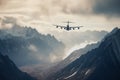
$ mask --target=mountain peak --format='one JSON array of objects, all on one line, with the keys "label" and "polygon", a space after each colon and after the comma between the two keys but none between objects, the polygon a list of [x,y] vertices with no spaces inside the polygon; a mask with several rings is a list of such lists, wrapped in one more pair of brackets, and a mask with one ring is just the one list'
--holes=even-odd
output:
[{"label": "mountain peak", "polygon": [[[79,57],[79,58],[72,62],[64,68],[56,73],[51,77],[51,80],[57,80],[55,79],[64,80],[119,80],[120,78],[120,29],[116,27],[116,28],[113,29],[102,41],[98,47],[94,49]],[[80,51],[77,52],[80,53]]]},{"label": "mountain peak", "polygon": [[[34,64],[38,63],[40,64],[45,63],[52,62],[51,54],[56,56],[57,55],[58,55],[64,52],[64,48],[65,48],[64,44],[56,39],[54,36],[50,35],[51,34],[46,35],[39,33],[36,29],[29,27],[12,27],[14,28],[4,30],[0,30],[0,51],[4,54],[8,55],[15,63],[18,66],[26,65],[30,64]],[[57,58],[56,57],[56,61],[61,59],[62,55]],[[22,60],[19,58],[23,57],[23,59]],[[46,58],[46,57],[47,55],[47,58],[48,59],[44,59]],[[32,55],[32,59],[31,57]],[[41,56],[42,56],[43,56],[42,58]]]},{"label": "mountain peak", "polygon": [[120,29],[117,27],[116,27],[105,37],[108,37],[113,35],[117,33]]},{"label": "mountain peak", "polygon": [[118,31],[120,30],[118,27],[115,27],[111,32],[110,34],[114,34]]}]

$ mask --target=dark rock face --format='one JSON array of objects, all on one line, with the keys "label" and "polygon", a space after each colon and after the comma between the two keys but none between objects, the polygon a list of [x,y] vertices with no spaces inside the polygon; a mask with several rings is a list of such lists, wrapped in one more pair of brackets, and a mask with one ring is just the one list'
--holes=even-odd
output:
[{"label": "dark rock face", "polygon": [[92,50],[83,55],[82,56],[71,63],[66,67],[60,71],[58,71],[55,75],[51,77],[51,80],[120,80],[120,29],[116,28],[112,31],[112,32],[107,35],[100,44],[99,47]]},{"label": "dark rock face", "polygon": [[[44,63],[48,63],[46,62],[50,61],[50,53],[52,53],[56,55],[60,55],[59,54],[58,52],[63,52],[65,47],[63,43],[57,40],[54,36],[48,35],[43,35],[39,33],[38,32],[37,30],[29,27],[30,28],[26,27],[13,27],[13,28],[5,30],[0,30],[0,50],[3,54],[4,55],[8,55],[11,60],[14,61],[14,62],[17,66],[21,66],[34,64],[39,63],[39,64]],[[57,51],[58,49],[59,51]],[[47,59],[44,59],[45,58]]]},{"label": "dark rock face", "polygon": [[48,71],[45,72],[50,75],[47,75],[47,77],[50,77],[56,73],[56,72],[61,70],[71,63],[82,55],[91,50],[94,49],[99,46],[100,43],[96,43],[98,44],[92,44],[88,45],[84,48],[77,50],[73,52],[66,58],[60,62],[56,64],[56,65],[51,67]]},{"label": "dark rock face", "polygon": [[3,56],[0,52],[0,80],[37,80],[31,77],[27,74],[23,72],[20,71],[15,65],[8,57],[9,56]]}]

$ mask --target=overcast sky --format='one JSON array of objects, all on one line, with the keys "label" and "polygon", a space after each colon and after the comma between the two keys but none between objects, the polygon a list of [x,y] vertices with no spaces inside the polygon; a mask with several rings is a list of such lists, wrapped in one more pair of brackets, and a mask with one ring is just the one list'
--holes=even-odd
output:
[{"label": "overcast sky", "polygon": [[[54,24],[59,24],[63,22],[64,21],[70,20],[71,21],[76,22],[77,25],[81,25],[86,26],[82,29],[84,30],[93,28],[92,29],[92,30],[95,29],[103,30],[104,29],[110,30],[114,27],[118,25],[119,25],[119,21],[120,9],[119,10],[120,4],[119,6],[120,1],[118,0],[81,0],[25,0],[0,0],[0,15],[7,15],[19,18],[19,22],[20,21],[24,23],[26,23],[29,25],[33,25],[39,29],[40,29],[42,26],[43,30],[39,30],[46,33],[45,31],[51,31],[54,29],[54,26],[51,25]],[[49,30],[49,27],[53,27],[53,28],[52,28]]]},{"label": "overcast sky", "polygon": [[[120,18],[120,8],[119,10],[120,4],[120,0],[0,0],[0,17],[1,24],[0,28],[6,28],[11,26],[11,24],[18,24],[22,26],[32,26],[32,27],[37,29],[40,33],[47,34],[51,34],[55,36],[58,39],[62,41],[70,46],[72,46],[75,44],[69,44],[73,42],[76,44],[81,44],[85,42],[86,41],[90,42],[96,41],[101,39],[105,34],[102,33],[105,31],[111,31],[113,28],[118,26],[119,28]],[[76,25],[85,26],[79,30],[75,31],[66,32],[66,31],[55,28],[56,27],[52,25],[55,24],[65,25],[67,24],[61,22],[68,21],[68,20],[74,22],[74,23],[70,25],[72,26]],[[3,24],[5,17],[3,16],[6,16],[11,18],[13,19],[9,20],[10,24],[4,25]],[[99,35],[92,35],[96,33]],[[103,31],[103,32],[100,31],[104,30]],[[84,35],[85,33],[85,37]]]}]

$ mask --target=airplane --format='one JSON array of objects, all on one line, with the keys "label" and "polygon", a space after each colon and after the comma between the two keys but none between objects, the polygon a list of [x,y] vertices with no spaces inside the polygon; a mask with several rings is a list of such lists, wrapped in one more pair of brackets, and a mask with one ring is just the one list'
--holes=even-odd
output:
[{"label": "airplane", "polygon": [[73,23],[74,22],[66,21],[68,22],[64,22],[67,23],[67,26],[55,25],[53,25],[57,27],[55,28],[57,28],[61,27],[59,28],[64,29],[68,31],[73,30],[77,29],[75,28],[80,29],[80,27],[84,27],[82,26],[78,26],[70,27],[69,23]]}]

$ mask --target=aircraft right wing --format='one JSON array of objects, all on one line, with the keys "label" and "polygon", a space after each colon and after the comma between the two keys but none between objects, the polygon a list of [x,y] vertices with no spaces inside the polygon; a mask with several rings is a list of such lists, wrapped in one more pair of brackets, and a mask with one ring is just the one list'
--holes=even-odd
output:
[{"label": "aircraft right wing", "polygon": [[77,28],[77,29],[81,29],[79,28],[84,26],[76,26],[74,27],[70,27],[72,30],[73,28],[73,30]]}]

